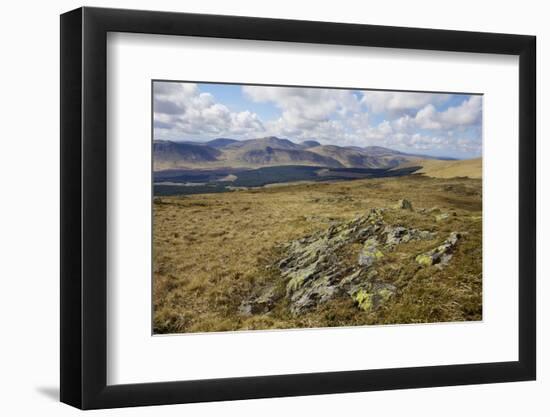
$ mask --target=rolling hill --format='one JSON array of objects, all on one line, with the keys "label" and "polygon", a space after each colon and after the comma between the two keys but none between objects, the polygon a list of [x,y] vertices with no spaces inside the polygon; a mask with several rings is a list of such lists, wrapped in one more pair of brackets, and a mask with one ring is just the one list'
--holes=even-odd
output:
[{"label": "rolling hill", "polygon": [[264,166],[279,165],[308,165],[328,167],[343,167],[345,166],[335,159],[317,153],[299,149],[278,149],[268,146],[264,148],[248,150],[244,152],[235,154],[233,160],[239,163],[251,164]]},{"label": "rolling hill", "polygon": [[307,140],[301,143],[302,147],[306,148],[306,149],[318,146],[322,146],[320,145],[322,144],[314,140]]},{"label": "rolling hill", "polygon": [[304,147],[291,141],[287,139],[283,139],[271,136],[271,137],[260,138],[247,140],[237,141],[226,147],[228,149],[238,149],[247,151],[252,150],[262,149],[268,147],[276,149],[303,149]]},{"label": "rolling hill", "polygon": [[302,143],[296,143],[290,140],[272,136],[262,138],[243,140],[237,140],[226,138],[220,138],[205,142],[192,142],[154,141],[154,170],[179,169],[249,168],[255,168],[290,165],[297,166],[315,166],[333,168],[381,168],[385,169],[398,167],[409,162],[427,159],[418,155],[413,155],[378,146],[361,147],[351,146],[322,145],[316,141],[306,141]]},{"label": "rolling hill", "polygon": [[179,142],[165,141],[154,141],[153,145],[154,165],[154,170],[162,169],[177,168],[186,165],[201,164],[215,162],[222,153],[218,150],[209,146],[197,144]]},{"label": "rolling hill", "polygon": [[435,178],[450,178],[457,177],[482,178],[482,158],[476,158],[474,159],[449,161],[447,160],[416,160],[414,164],[422,166],[422,169],[417,172]]},{"label": "rolling hill", "polygon": [[382,154],[370,153],[368,150],[354,147],[341,147],[333,145],[324,145],[310,148],[309,151],[337,160],[343,167],[366,168],[380,168],[395,167],[408,159],[400,155],[399,152],[386,149],[386,153]]},{"label": "rolling hill", "polygon": [[206,144],[206,145],[217,149],[224,148],[237,142],[239,142],[238,141],[234,139],[224,138],[218,138],[204,143]]}]

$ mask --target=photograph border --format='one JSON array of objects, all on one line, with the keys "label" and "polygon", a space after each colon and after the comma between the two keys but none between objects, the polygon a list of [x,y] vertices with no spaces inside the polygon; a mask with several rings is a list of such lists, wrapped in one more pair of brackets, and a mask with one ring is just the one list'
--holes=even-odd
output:
[{"label": "photograph border", "polygon": [[[221,81],[179,80],[171,79],[151,78],[150,117],[151,128],[150,131],[150,143],[151,155],[154,155],[154,83],[156,82],[169,83],[184,83],[224,85],[293,88],[339,90],[371,91],[382,92],[414,93],[425,94],[440,94],[459,95],[478,96],[482,97],[486,94],[482,92],[466,92],[450,91],[428,90],[414,90],[350,87],[300,85],[292,84],[250,83]],[[225,333],[230,331],[218,331],[194,332],[164,333],[156,334],[154,331],[154,315],[155,315],[153,298],[154,290],[154,239],[151,239],[151,299],[150,332],[151,336],[175,336],[201,334]],[[155,223],[154,220],[154,201],[155,197],[154,192],[154,156],[151,158],[150,173],[150,179],[151,193],[150,197],[151,215],[151,236],[154,236]],[[301,330],[315,330],[326,329],[329,327],[313,327],[291,328],[258,329],[250,330],[233,330],[232,333],[239,332],[247,332],[251,331],[255,332],[276,331]],[[349,325],[330,327],[332,329],[336,329],[340,328],[345,329],[361,327],[372,327],[374,325]],[[462,321],[441,321],[427,324],[456,323],[465,323]],[[396,323],[391,325],[414,325],[418,323]],[[483,317],[481,320],[469,321],[465,322],[483,322]],[[389,326],[386,324],[378,324],[375,326]]]},{"label": "photograph border", "polygon": [[[61,402],[83,409],[91,409],[337,393],[533,380],[536,376],[536,38],[532,36],[291,20],[83,7],[61,15],[60,47],[61,149],[61,192],[60,363]],[[107,64],[107,32],[118,32],[342,45],[514,55],[519,56],[519,220],[518,361],[503,362],[279,375],[131,384],[107,385]]]}]

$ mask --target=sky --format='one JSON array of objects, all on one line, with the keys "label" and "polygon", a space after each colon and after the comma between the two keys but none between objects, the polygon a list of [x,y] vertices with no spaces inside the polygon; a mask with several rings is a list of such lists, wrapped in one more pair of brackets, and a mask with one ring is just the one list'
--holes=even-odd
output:
[{"label": "sky", "polygon": [[346,146],[382,146],[410,153],[458,158],[472,158],[482,156],[482,95],[427,93],[349,89],[338,89],[202,83],[154,81],[153,86],[153,112],[154,136],[155,140],[192,141],[202,142],[222,137],[240,140],[272,136],[288,139],[297,143],[307,140],[315,140],[323,144]]}]

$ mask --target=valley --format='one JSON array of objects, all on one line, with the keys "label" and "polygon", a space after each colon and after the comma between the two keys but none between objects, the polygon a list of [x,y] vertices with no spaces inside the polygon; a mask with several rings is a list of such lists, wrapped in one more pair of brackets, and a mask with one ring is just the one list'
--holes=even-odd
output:
[{"label": "valley", "polygon": [[332,168],[301,165],[283,165],[249,169],[228,169],[224,168],[208,170],[171,170],[156,172],[154,176],[154,196],[161,196],[199,194],[232,191],[239,189],[260,187],[277,184],[301,182],[342,181],[365,178],[397,177],[411,174],[422,167],[414,166],[391,169],[361,168]]},{"label": "valley", "polygon": [[414,155],[376,146],[364,147],[323,145],[315,141],[307,141],[300,143],[274,137],[268,137],[240,141],[224,138],[215,139],[204,143],[157,141],[153,143],[154,167],[154,196],[186,195],[210,193],[217,193],[284,183],[342,181],[373,178],[399,177],[412,174],[422,169],[425,162],[436,159],[419,155]]}]

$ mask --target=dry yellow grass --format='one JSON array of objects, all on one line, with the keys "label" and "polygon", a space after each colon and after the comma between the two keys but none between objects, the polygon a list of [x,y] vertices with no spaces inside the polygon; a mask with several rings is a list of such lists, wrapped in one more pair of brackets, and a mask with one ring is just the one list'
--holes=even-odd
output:
[{"label": "dry yellow grass", "polygon": [[[214,194],[156,198],[154,205],[154,275],[153,292],[155,332],[159,333],[337,326],[343,325],[468,320],[481,319],[481,181],[474,179],[437,179],[420,176],[328,183],[302,184]],[[407,279],[407,290],[381,310],[370,314],[359,311],[350,299],[337,299],[299,317],[290,316],[283,305],[268,313],[246,317],[238,313],[239,304],[256,289],[281,279],[267,267],[279,258],[278,245],[328,227],[331,222],[351,219],[366,212],[373,207],[389,207],[402,198],[408,198],[416,209],[437,207],[455,215],[435,227],[443,235],[456,229],[467,234],[452,264],[444,270],[428,269],[422,271],[401,269],[397,253],[389,257],[384,271],[400,285]],[[427,221],[416,214],[404,211],[393,220],[413,227],[434,228],[435,220]],[[412,244],[410,253],[422,249]]]},{"label": "dry yellow grass", "polygon": [[474,159],[452,161],[436,160],[416,160],[408,165],[419,165],[423,168],[417,172],[431,177],[440,178],[466,177],[473,178],[482,178],[482,158],[476,158]]}]

